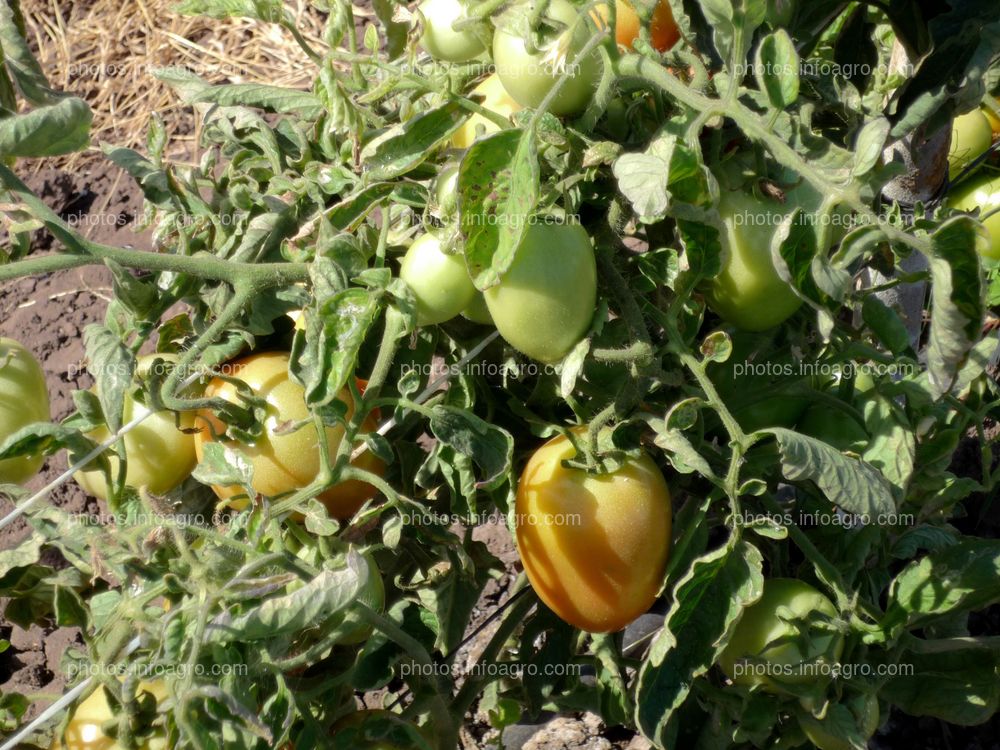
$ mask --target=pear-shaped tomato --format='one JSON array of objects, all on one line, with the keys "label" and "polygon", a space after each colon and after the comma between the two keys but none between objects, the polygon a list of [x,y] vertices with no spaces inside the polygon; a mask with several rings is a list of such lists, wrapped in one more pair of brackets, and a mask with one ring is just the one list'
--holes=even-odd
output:
[{"label": "pear-shaped tomato", "polygon": [[545,604],[569,624],[594,633],[618,631],[651,607],[662,584],[671,542],[671,508],[669,488],[657,465],[645,454],[627,460],[610,474],[594,475],[580,469],[564,467],[563,461],[574,458],[576,451],[570,439],[559,435],[534,452],[524,469],[517,488],[515,517],[518,551],[532,587]]},{"label": "pear-shaped tomato", "polygon": [[528,227],[516,252],[513,263],[498,284],[486,290],[484,294],[486,305],[496,327],[505,340],[518,350],[542,362],[553,363],[562,359],[580,340],[589,328],[596,307],[596,263],[592,244],[585,230],[578,225],[535,223]]},{"label": "pear-shaped tomato", "polygon": [[[154,494],[163,494],[170,491],[190,475],[196,464],[194,437],[190,431],[194,429],[194,414],[190,412],[178,414],[168,410],[154,412],[127,392],[125,396],[122,419],[124,425],[144,414],[149,415],[123,437],[127,465],[125,484],[136,489],[143,488]],[[95,467],[76,472],[73,477],[87,493],[107,501],[110,493],[104,471]],[[161,366],[168,367],[177,361],[177,356],[172,354],[144,355],[137,360],[136,377],[140,379],[147,377],[150,369],[159,361]],[[101,426],[87,434],[95,442],[102,443],[111,436],[106,426]],[[112,479],[118,470],[119,460],[116,454],[110,450],[105,453],[109,461]]]},{"label": "pear-shaped tomato", "polygon": [[[0,445],[13,434],[33,423],[46,422],[50,419],[50,408],[44,373],[34,356],[20,343],[10,338],[0,338]],[[8,483],[17,484],[23,483],[37,473],[44,460],[43,455],[32,455],[0,460],[0,484]]]},{"label": "pear-shaped tomato", "polygon": [[[226,425],[208,409],[200,413],[197,422],[201,430],[194,436],[198,459],[202,460],[206,443],[217,441],[242,453],[251,463],[253,470],[252,486],[256,493],[270,497],[283,495],[306,486],[315,480],[321,468],[318,436],[305,401],[304,389],[288,376],[289,354],[284,352],[257,353],[228,364],[226,375],[244,381],[258,398],[265,400],[266,410],[263,433],[250,445],[226,437]],[[339,483],[321,493],[318,497],[334,518],[349,518],[375,494],[375,489],[363,481],[352,480]],[[205,396],[242,404],[234,383],[215,378],[207,387]],[[239,487],[214,486],[216,494],[236,508],[246,507],[245,492]],[[326,426],[327,449],[332,462],[344,436],[344,426]],[[383,462],[367,450],[355,462],[356,466],[380,475],[384,470]],[[345,388],[338,397],[348,404],[348,418],[353,414],[354,404],[349,391]],[[361,427],[364,432],[376,430],[376,415],[370,413]]]}]

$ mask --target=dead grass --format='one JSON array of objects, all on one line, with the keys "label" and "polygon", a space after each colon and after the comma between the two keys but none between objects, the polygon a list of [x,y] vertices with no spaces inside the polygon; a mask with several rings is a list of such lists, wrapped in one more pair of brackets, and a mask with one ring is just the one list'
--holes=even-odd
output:
[{"label": "dead grass", "polygon": [[[174,92],[152,74],[159,68],[178,66],[187,68],[212,83],[262,82],[282,86],[307,87],[314,76],[314,65],[287,31],[276,25],[241,19],[220,20],[182,16],[173,11],[175,0],[22,0],[29,38],[52,85],[84,98],[94,111],[91,148],[87,152],[35,162],[34,167],[79,168],[82,162],[100,158],[100,142],[143,149],[150,114],[157,111],[164,118],[170,138],[170,155],[190,157],[196,152],[197,130],[191,107],[184,106]],[[315,48],[322,51],[323,17],[305,0],[290,0],[285,6],[293,10],[302,36]]]}]

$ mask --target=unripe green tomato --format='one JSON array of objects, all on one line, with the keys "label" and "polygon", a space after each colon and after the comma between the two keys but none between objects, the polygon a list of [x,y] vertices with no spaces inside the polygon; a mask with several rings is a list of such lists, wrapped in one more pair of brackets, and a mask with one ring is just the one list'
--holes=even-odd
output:
[{"label": "unripe green tomato", "polygon": [[434,196],[440,218],[444,221],[448,221],[458,213],[457,184],[459,169],[458,165],[452,165],[442,170],[436,179],[434,185]]},{"label": "unripe green tomato", "polygon": [[[805,735],[817,750],[855,750],[855,745],[845,739],[837,732],[832,718],[829,713],[823,720],[811,716],[799,716],[799,723]],[[856,696],[844,705],[863,739],[868,740],[877,731],[880,721],[880,713],[877,697],[872,694]]]},{"label": "unripe green tomato", "polygon": [[[566,622],[589,632],[616,632],[652,607],[661,586],[670,551],[672,516],[670,493],[665,478],[656,463],[646,454],[627,458],[615,472],[599,475],[562,465],[577,454],[572,442],[561,434],[538,448],[526,464],[517,487],[515,520],[518,551],[531,586],[546,605]],[[584,428],[573,429],[579,435],[584,435]]]},{"label": "unripe green tomato", "polygon": [[[145,405],[135,400],[130,393],[125,393],[122,423],[127,424],[143,414],[151,414],[123,437],[127,463],[125,485],[135,488],[145,487],[152,494],[163,494],[170,491],[190,475],[197,462],[193,434],[183,431],[194,429],[194,414],[189,412],[180,414],[167,410],[151,413]],[[97,467],[76,472],[73,477],[88,494],[107,501],[110,493],[104,473]],[[178,356],[171,354],[158,354],[138,357],[136,374],[139,378],[143,377],[156,360],[175,364]],[[101,444],[111,436],[106,426],[101,426],[86,435]],[[119,458],[110,450],[105,453],[110,464],[112,479],[118,471]]]},{"label": "unripe green tomato", "polygon": [[424,326],[445,322],[458,315],[473,301],[476,291],[468,272],[464,258],[461,254],[447,254],[443,251],[441,239],[436,234],[428,232],[413,242],[403,258],[400,271],[400,277],[412,291],[417,301],[417,325]]},{"label": "unripe green tomato", "polygon": [[786,192],[784,204],[765,196],[755,197],[747,188],[732,190],[723,186],[719,211],[725,225],[727,248],[721,271],[707,286],[707,300],[709,307],[724,319],[742,330],[762,331],[780,324],[797,311],[802,302],[792,288],[778,274],[771,257],[771,242],[783,219],[798,206],[805,212],[815,210],[818,202],[810,188],[802,185]]},{"label": "unripe green tomato", "polygon": [[[506,90],[522,107],[538,107],[560,77],[565,75],[569,78],[549,106],[549,111],[558,116],[574,115],[583,111],[589,102],[601,77],[601,63],[598,51],[594,50],[574,65],[575,58],[590,36],[590,27],[582,20],[576,24],[579,9],[567,0],[550,0],[545,17],[565,26],[563,31],[553,31],[542,40],[535,55],[529,52],[524,38],[498,27],[493,42],[493,57],[497,72]],[[535,0],[530,0],[519,9],[533,10]]]},{"label": "unripe green tomato", "polygon": [[[32,354],[16,340],[0,337],[0,445],[12,435],[30,424],[50,421],[50,407],[43,369]],[[12,458],[0,461],[0,483],[21,484],[36,474],[44,460],[44,455],[30,455]]]},{"label": "unripe green tomato", "polygon": [[527,228],[510,267],[497,284],[484,292],[487,307],[499,332],[508,343],[528,356],[545,363],[559,362],[579,342],[590,326],[596,308],[596,263],[592,244],[585,230],[577,224],[532,223]]},{"label": "unripe green tomato", "polygon": [[960,115],[953,120],[950,151],[948,155],[949,169],[949,178],[954,179],[969,164],[987,151],[992,144],[993,132],[989,120],[982,110],[978,109]]},{"label": "unripe green tomato", "polygon": [[483,293],[477,291],[471,303],[462,312],[463,317],[475,323],[482,325],[494,325],[493,319],[487,306]]},{"label": "unripe green tomato", "polygon": [[[988,236],[988,243],[976,246],[984,258],[1000,261],[1000,177],[987,173],[978,176],[969,184],[962,183],[960,191],[948,197],[948,204],[957,209],[969,212],[980,208],[980,215]],[[987,216],[992,211],[992,215]]]},{"label": "unripe green tomato", "polygon": [[804,684],[821,680],[825,675],[814,666],[822,662],[832,664],[838,660],[843,650],[843,637],[839,633],[825,632],[799,633],[800,637],[769,645],[796,632],[795,627],[782,621],[778,609],[787,609],[792,618],[808,621],[814,612],[833,618],[838,614],[830,600],[810,585],[794,579],[767,579],[764,584],[761,598],[744,611],[729,642],[718,660],[720,667],[736,684],[748,687],[758,686],[768,692],[782,692],[781,683]]},{"label": "unripe green tomato", "polygon": [[470,30],[456,31],[453,27],[453,23],[466,17],[466,9],[460,0],[423,0],[418,9],[423,18],[423,33],[420,40],[420,45],[437,60],[456,63],[468,62],[486,50],[479,38]]}]

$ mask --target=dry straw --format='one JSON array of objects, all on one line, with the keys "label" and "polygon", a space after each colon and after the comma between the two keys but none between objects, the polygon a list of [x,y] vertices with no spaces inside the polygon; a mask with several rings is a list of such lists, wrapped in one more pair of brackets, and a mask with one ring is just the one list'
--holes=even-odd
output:
[{"label": "dry straw", "polygon": [[[219,20],[179,15],[173,10],[177,0],[78,0],[69,4],[61,0],[23,0],[22,6],[30,42],[53,86],[84,98],[94,111],[91,150],[47,162],[43,166],[78,167],[85,160],[100,158],[98,147],[101,142],[143,149],[150,113],[159,112],[165,121],[170,138],[172,157],[192,157],[197,135],[192,109],[183,105],[174,91],[155,77],[152,72],[163,67],[185,67],[212,83],[236,83],[259,82],[292,87],[308,87],[316,69],[289,33],[277,25],[242,19]],[[285,4],[296,19],[298,30],[311,45],[321,50],[324,16],[304,0],[291,0]]]}]

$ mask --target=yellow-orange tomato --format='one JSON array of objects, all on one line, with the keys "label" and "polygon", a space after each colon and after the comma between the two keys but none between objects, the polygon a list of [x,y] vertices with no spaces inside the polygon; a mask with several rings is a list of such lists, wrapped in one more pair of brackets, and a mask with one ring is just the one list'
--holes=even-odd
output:
[{"label": "yellow-orange tomato", "polygon": [[572,442],[560,435],[540,447],[529,459],[518,484],[515,521],[518,550],[529,580],[541,600],[566,622],[589,632],[611,632],[619,630],[651,607],[661,586],[669,553],[671,537],[671,509],[669,489],[661,472],[647,454],[626,461],[616,472],[594,476],[583,470],[563,467],[562,462],[576,455]]},{"label": "yellow-orange tomato", "polygon": [[[674,19],[668,0],[660,0],[654,10],[650,24],[650,39],[652,46],[660,52],[664,52],[672,48],[681,37]],[[616,0],[616,22],[615,35],[617,44],[627,49],[631,49],[640,32],[640,19],[632,4],[626,0]],[[608,15],[607,6],[601,5],[596,8],[606,22]]]},{"label": "yellow-orange tomato", "polygon": [[[1000,115],[990,106],[984,104],[981,108],[991,126],[994,138],[1000,137]],[[1000,107],[1000,100],[991,97],[991,103],[996,106]]]},{"label": "yellow-orange tomato", "polygon": [[[77,707],[72,716],[62,738],[56,736],[49,750],[124,750],[115,739],[104,734],[101,725],[114,717],[103,688],[98,688]],[[142,684],[139,689],[151,692],[159,702],[166,698],[166,688],[160,680]],[[163,750],[167,745],[165,737],[153,736],[142,745],[143,750]]]},{"label": "yellow-orange tomato", "polygon": [[[472,90],[472,94],[484,97],[481,106],[500,115],[509,119],[511,115],[523,109],[506,91],[498,76],[494,73],[487,77]],[[497,124],[479,114],[472,114],[454,134],[452,138],[452,145],[456,148],[468,148],[476,138],[478,125],[482,125],[485,134],[496,132],[500,129]]]},{"label": "yellow-orange tomato", "polygon": [[[253,445],[244,444],[224,437],[226,426],[209,409],[200,413],[196,423],[201,429],[194,437],[198,460],[202,460],[205,443],[220,440],[227,446],[238,450],[248,458],[253,468],[252,488],[260,495],[278,496],[303,488],[315,480],[321,468],[318,438],[314,425],[308,421],[310,414],[305,402],[304,389],[288,376],[289,355],[285,351],[255,354],[229,364],[226,375],[244,381],[256,395],[266,401],[265,429]],[[339,483],[320,494],[318,498],[335,518],[349,518],[375,493],[375,489],[363,481],[353,480]],[[206,390],[206,397],[217,398],[240,404],[236,386],[221,379],[214,379]],[[344,425],[326,426],[327,447],[331,459],[335,458],[344,435]],[[237,499],[229,504],[237,508],[246,507],[247,501],[238,498],[246,493],[238,486],[224,487],[214,486],[213,490],[223,500]],[[368,450],[352,464],[380,476],[384,470],[383,463]],[[361,432],[372,432],[377,426],[377,413],[367,415]],[[348,420],[353,413],[354,403],[346,387],[338,396],[348,405]]]}]

